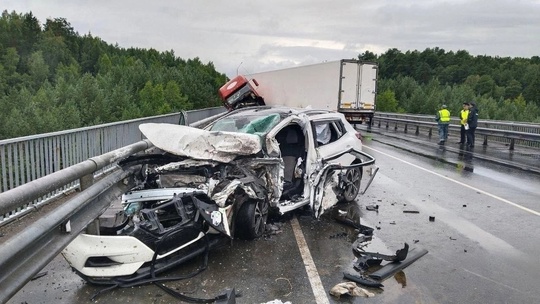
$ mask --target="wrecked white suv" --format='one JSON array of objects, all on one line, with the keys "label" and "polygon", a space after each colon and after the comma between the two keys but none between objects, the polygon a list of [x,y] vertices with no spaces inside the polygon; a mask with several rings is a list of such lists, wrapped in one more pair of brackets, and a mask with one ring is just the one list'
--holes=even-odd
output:
[{"label": "wrecked white suv", "polygon": [[316,218],[339,201],[354,202],[360,190],[363,168],[374,164],[374,158],[363,152],[360,136],[340,113],[321,110],[295,109],[280,107],[250,107],[236,110],[213,122],[204,129],[168,124],[144,124],[139,127],[143,134],[159,149],[159,153],[132,156],[119,163],[123,167],[142,165],[139,185],[122,196],[122,208],[102,215],[99,235],[81,234],[62,252],[64,256],[78,274],[90,282],[126,286],[135,281],[145,279],[205,252],[221,240],[236,237],[249,239],[261,236],[264,232],[268,212],[275,211],[282,214],[308,205]]}]

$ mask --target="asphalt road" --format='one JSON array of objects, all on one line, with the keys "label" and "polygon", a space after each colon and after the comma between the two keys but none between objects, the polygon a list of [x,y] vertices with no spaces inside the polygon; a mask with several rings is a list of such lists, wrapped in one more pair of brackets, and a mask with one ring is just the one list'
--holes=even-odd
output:
[{"label": "asphalt road", "polygon": [[[273,300],[296,303],[538,303],[540,299],[540,186],[540,175],[480,159],[483,150],[473,151],[461,150],[455,145],[442,147],[422,139],[401,140],[396,136],[390,137],[374,133],[365,135],[365,151],[375,156],[380,169],[369,190],[355,204],[339,205],[320,220],[315,220],[305,213],[299,212],[276,219],[274,226],[279,232],[254,241],[235,241],[210,253],[207,269],[192,279],[165,283],[169,287],[195,297],[214,297],[226,288],[234,288],[242,294],[236,303],[266,303]],[[333,286],[343,281],[343,271],[351,271],[354,258],[351,247],[359,231],[334,219],[340,209],[360,217],[362,224],[374,228],[374,236],[364,249],[392,255],[407,242],[411,248],[426,249],[429,253],[384,282],[384,288],[366,288],[375,294],[372,298],[349,297],[335,298],[328,293]],[[7,303],[90,303],[90,297],[104,288],[86,283],[70,270],[66,262],[59,256],[44,269],[45,275],[29,283]],[[106,291],[95,298],[96,303],[175,303],[179,302],[154,285]],[[194,272],[204,260],[199,258],[167,274],[173,276]],[[378,211],[369,211],[365,207],[378,204]]]}]

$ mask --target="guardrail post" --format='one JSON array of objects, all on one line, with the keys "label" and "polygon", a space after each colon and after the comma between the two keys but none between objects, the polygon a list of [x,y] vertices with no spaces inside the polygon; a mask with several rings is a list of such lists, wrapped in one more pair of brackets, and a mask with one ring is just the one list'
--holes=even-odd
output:
[{"label": "guardrail post", "polygon": [[431,138],[432,136],[432,128],[429,128],[428,137]]},{"label": "guardrail post", "polygon": [[398,124],[396,121],[395,123],[394,129],[396,132],[398,128]]},{"label": "guardrail post", "polygon": [[483,145],[486,146],[488,145],[488,137],[486,134],[484,137]]},{"label": "guardrail post", "polygon": [[86,232],[87,234],[96,235],[100,235],[100,223],[99,218],[96,218],[95,220],[86,227]]},{"label": "guardrail post", "polygon": [[416,128],[415,135],[419,135],[419,126],[416,126]]},{"label": "guardrail post", "polygon": [[510,143],[510,147],[509,150],[514,150],[515,139],[512,138]]},{"label": "guardrail post", "polygon": [[80,178],[79,183],[80,187],[80,191],[86,190],[87,189],[94,184],[94,178],[93,174],[89,174]]},{"label": "guardrail post", "polygon": [[405,124],[404,129],[404,133],[407,133],[408,129],[408,124]]}]

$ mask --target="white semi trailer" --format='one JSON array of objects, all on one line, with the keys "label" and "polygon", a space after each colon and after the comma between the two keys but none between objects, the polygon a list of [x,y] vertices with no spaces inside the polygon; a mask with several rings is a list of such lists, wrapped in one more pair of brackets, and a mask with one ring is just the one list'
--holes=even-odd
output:
[{"label": "white semi trailer", "polygon": [[353,123],[371,122],[376,108],[377,78],[378,67],[376,63],[350,59],[334,61],[246,75],[239,75],[232,79],[219,89],[219,93],[226,107],[230,110],[251,105],[281,105],[292,107],[334,110],[344,114],[349,122]]}]

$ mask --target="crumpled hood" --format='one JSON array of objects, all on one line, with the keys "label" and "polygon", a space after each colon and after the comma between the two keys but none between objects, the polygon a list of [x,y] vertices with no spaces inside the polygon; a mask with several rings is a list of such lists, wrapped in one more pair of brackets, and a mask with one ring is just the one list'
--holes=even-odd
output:
[{"label": "crumpled hood", "polygon": [[256,135],[241,133],[218,131],[208,131],[187,126],[161,123],[147,123],[139,125],[140,130],[146,138],[152,142],[156,147],[173,154],[200,160],[212,160],[225,163],[232,161],[238,156],[243,155],[251,155],[256,154],[261,151],[262,147],[260,137]]}]

